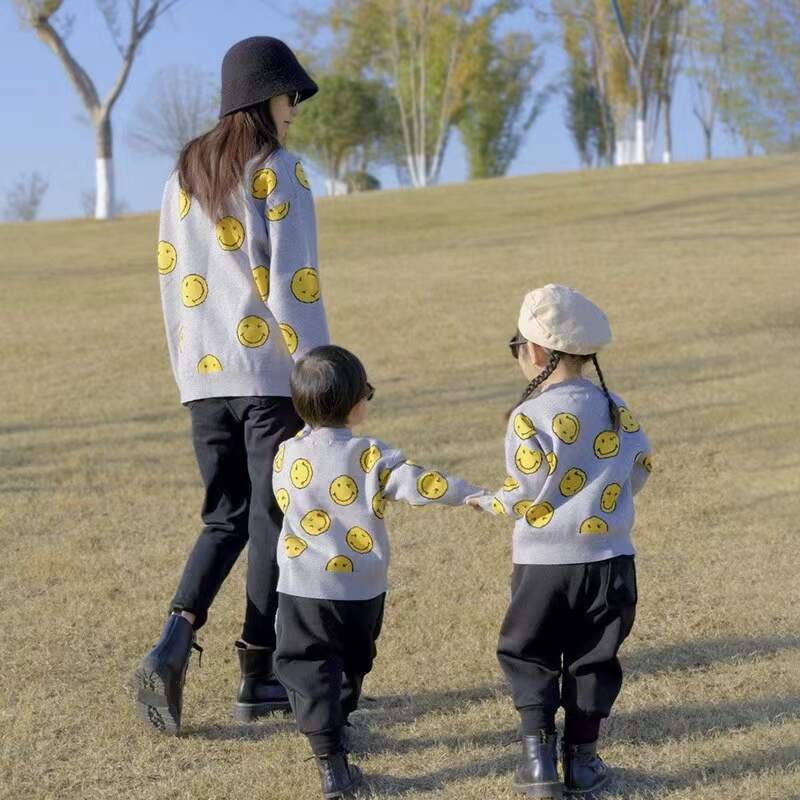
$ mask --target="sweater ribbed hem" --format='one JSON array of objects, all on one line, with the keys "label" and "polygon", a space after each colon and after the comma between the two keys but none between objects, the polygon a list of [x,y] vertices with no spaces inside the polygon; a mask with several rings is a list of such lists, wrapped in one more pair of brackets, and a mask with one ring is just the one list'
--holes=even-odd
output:
[{"label": "sweater ribbed hem", "polygon": [[537,542],[532,540],[536,533],[525,531],[513,536],[512,560],[514,564],[567,564],[590,563],[607,560],[619,556],[633,556],[637,552],[628,534],[587,534],[579,536],[565,536],[563,541]]},{"label": "sweater ribbed hem", "polygon": [[184,404],[193,400],[221,397],[248,396],[268,396],[291,397],[288,372],[284,375],[277,375],[274,369],[267,373],[233,372],[227,371],[202,375],[197,374],[180,376],[180,402]]}]

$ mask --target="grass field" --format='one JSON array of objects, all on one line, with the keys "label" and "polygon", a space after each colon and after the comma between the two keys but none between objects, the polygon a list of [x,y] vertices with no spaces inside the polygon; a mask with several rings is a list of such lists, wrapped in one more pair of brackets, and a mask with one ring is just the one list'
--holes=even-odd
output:
[{"label": "grass field", "polygon": [[[638,505],[640,612],[623,654],[627,683],[604,733],[603,754],[616,770],[608,798],[800,798],[800,436],[800,159],[774,158],[521,178],[322,200],[318,204],[324,290],[335,340],[361,354],[378,391],[368,432],[403,446],[410,456],[493,486],[502,478],[502,414],[522,386],[506,347],[524,290],[554,280],[583,289],[607,310],[617,338],[603,360],[608,380],[645,424],[653,443],[656,470]],[[181,739],[158,738],[135,722],[127,680],[136,660],[152,644],[199,521],[200,485],[188,435],[188,416],[178,403],[164,346],[155,261],[156,218],[148,214],[105,224],[77,221],[0,227],[0,300],[3,353],[0,445],[0,798],[303,800],[318,797],[318,780],[305,743],[284,717],[242,727],[227,716],[238,676],[233,649],[243,610],[243,564],[230,576],[199,639],[205,648],[202,668],[190,666]],[[392,508],[389,515],[394,551],[386,624],[353,741],[376,798],[510,798],[516,716],[493,654],[510,574],[510,525],[469,510]]]}]

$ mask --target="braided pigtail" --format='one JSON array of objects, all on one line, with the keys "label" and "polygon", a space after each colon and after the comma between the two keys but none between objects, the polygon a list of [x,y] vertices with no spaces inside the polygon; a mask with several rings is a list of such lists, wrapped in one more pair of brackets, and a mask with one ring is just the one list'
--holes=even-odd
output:
[{"label": "braided pigtail", "polygon": [[514,409],[526,401],[536,390],[556,369],[561,359],[562,354],[555,350],[550,352],[549,360],[546,366],[528,385],[522,394],[515,406],[510,409],[507,415],[507,419],[513,414]]},{"label": "braided pigtail", "polygon": [[618,431],[620,426],[620,412],[618,407],[611,396],[605,382],[603,374],[600,368],[596,354],[593,354],[591,357],[601,385],[602,389],[606,396],[608,404],[613,430]]}]

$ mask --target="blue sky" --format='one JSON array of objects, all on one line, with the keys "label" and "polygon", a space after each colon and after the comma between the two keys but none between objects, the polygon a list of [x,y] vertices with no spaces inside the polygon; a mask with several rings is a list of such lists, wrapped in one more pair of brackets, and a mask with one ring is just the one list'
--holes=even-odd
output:
[{"label": "blue sky", "polygon": [[[4,156],[0,162],[0,194],[23,172],[39,171],[50,183],[40,214],[41,219],[81,215],[81,192],[92,188],[94,180],[93,132],[83,117],[83,107],[57,59],[30,31],[20,27],[12,1],[0,3],[0,94],[5,104],[0,136]],[[136,105],[144,98],[158,70],[169,65],[190,65],[216,74],[226,49],[235,42],[250,35],[276,35],[291,45],[298,41],[295,21],[283,10],[288,5],[282,0],[182,0],[145,40],[127,86],[114,111],[115,163],[118,195],[133,212],[158,208],[162,183],[171,166],[167,159],[143,156],[129,149],[126,133]],[[578,169],[578,160],[564,122],[563,99],[557,95],[532,127],[508,174],[524,174]],[[108,90],[120,60],[93,0],[65,0],[65,11],[76,13],[76,23],[68,43],[75,56],[93,78],[101,94]],[[699,125],[692,114],[689,85],[680,81],[673,109],[674,159],[686,160],[702,158],[702,139]],[[467,173],[463,150],[456,135],[452,138],[442,170],[441,182],[463,181]],[[556,43],[546,46],[543,82],[559,75],[565,61]],[[719,126],[715,132],[715,156],[741,156],[742,150]],[[522,12],[508,23],[545,34],[530,12]],[[393,169],[378,172],[385,186],[396,186]],[[305,6],[323,8],[325,0],[307,0]],[[321,177],[308,170],[319,192],[322,185]]]}]

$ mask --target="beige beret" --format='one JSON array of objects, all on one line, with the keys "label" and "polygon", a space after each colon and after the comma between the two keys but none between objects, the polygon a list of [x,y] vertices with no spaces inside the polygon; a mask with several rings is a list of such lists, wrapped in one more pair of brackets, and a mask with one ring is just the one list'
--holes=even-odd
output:
[{"label": "beige beret", "polygon": [[576,355],[589,355],[597,352],[611,341],[611,332],[608,320],[604,312],[581,293],[565,285],[550,284],[527,293],[523,301],[518,322],[518,329],[526,339],[548,349]]}]

